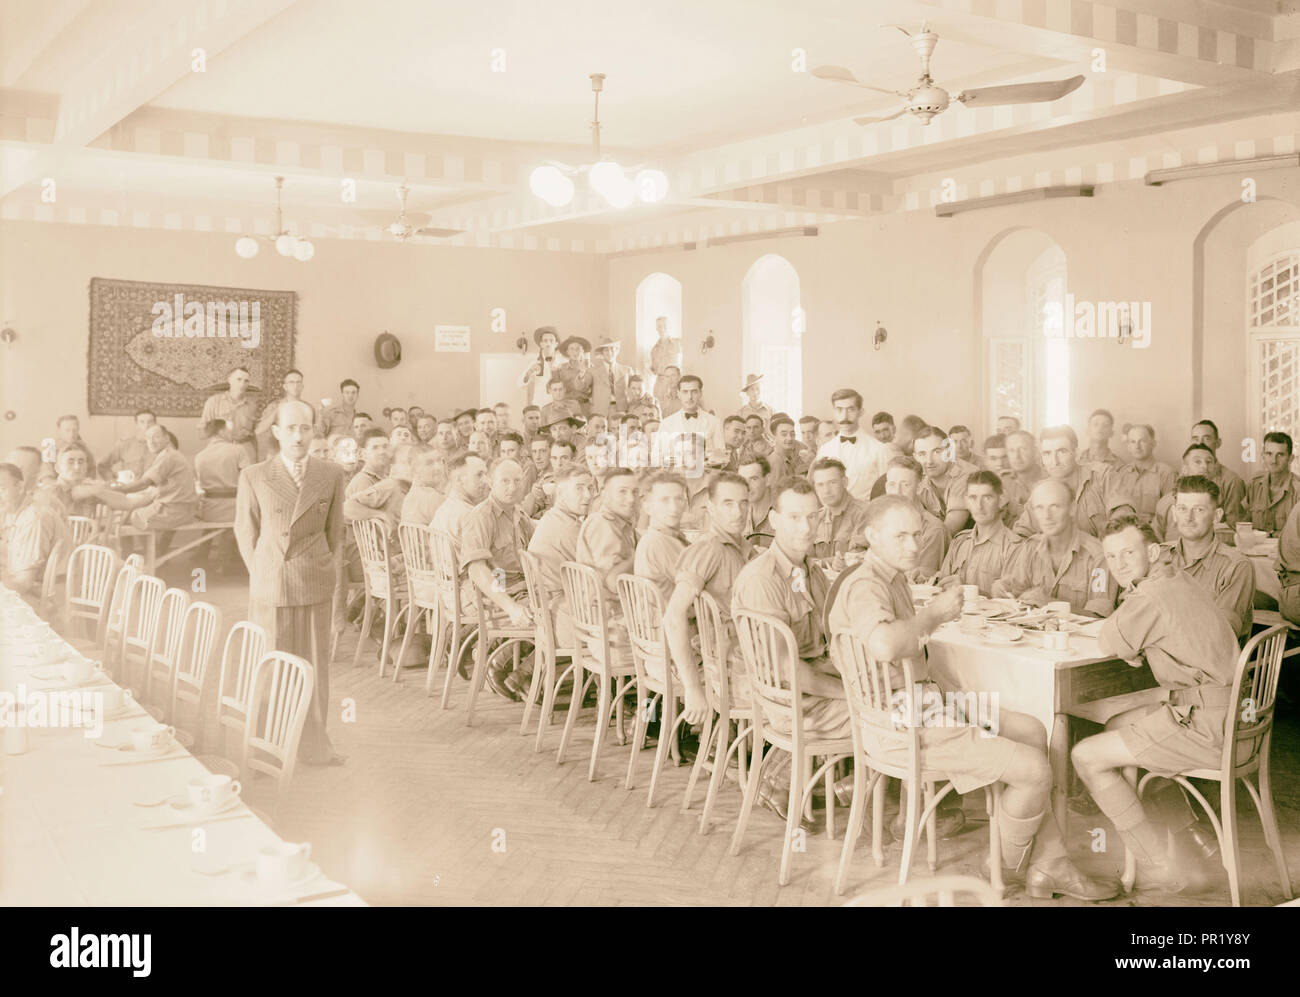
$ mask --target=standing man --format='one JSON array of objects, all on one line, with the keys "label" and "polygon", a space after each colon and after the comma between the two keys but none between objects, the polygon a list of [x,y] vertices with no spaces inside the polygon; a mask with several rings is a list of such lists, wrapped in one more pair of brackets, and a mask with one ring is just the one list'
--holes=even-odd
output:
[{"label": "standing man", "polygon": [[1175,487],[1173,513],[1177,526],[1174,541],[1166,546],[1173,566],[1183,571],[1209,593],[1239,639],[1248,639],[1252,626],[1254,597],[1256,588],[1253,566],[1243,554],[1221,542],[1215,532],[1215,526],[1222,516],[1218,486],[1206,477],[1191,475],[1179,478]]},{"label": "standing man", "polygon": [[863,402],[862,396],[854,389],[840,388],[831,395],[838,434],[822,445],[816,454],[818,458],[831,458],[839,461],[846,468],[849,491],[854,498],[865,501],[870,497],[873,484],[884,472],[891,455],[888,447],[860,428]]},{"label": "standing man", "polygon": [[759,374],[750,374],[741,390],[748,400],[740,407],[739,416],[747,421],[752,416],[760,416],[763,426],[767,425],[773,417],[772,409],[760,400],[761,386],[760,382],[765,375]]},{"label": "standing man", "polygon": [[198,485],[204,494],[199,500],[197,518],[206,522],[229,523],[234,520],[237,490],[240,474],[250,463],[246,449],[232,442],[228,425],[222,421],[214,420],[205,426],[206,446],[194,457],[194,469]]},{"label": "standing man", "polygon": [[1129,497],[1140,519],[1145,523],[1150,523],[1155,514],[1157,504],[1162,497],[1173,490],[1177,475],[1172,467],[1154,458],[1155,437],[1153,426],[1143,424],[1131,426],[1126,435],[1126,441],[1132,459],[1113,471],[1115,485],[1121,493]]},{"label": "standing man", "polygon": [[341,402],[335,404],[329,399],[322,399],[322,406],[318,421],[318,435],[328,438],[336,434],[349,435],[353,432],[353,424],[356,413],[356,404],[359,397],[359,383],[349,378],[340,382],[339,387]]},{"label": "standing man", "polygon": [[613,412],[625,411],[628,404],[628,383],[632,373],[631,369],[617,362],[621,344],[607,336],[598,340],[594,348],[590,374],[592,379],[591,412],[593,417],[597,415],[606,416]]},{"label": "standing man", "polygon": [[1265,470],[1251,478],[1247,491],[1245,512],[1255,529],[1267,531],[1272,536],[1277,536],[1287,521],[1300,496],[1300,481],[1290,470],[1293,453],[1293,441],[1288,434],[1281,432],[1269,432],[1264,437],[1262,460]]},{"label": "standing man", "polygon": [[585,337],[571,336],[560,346],[568,362],[557,370],[557,374],[566,384],[566,398],[576,402],[580,407],[580,413],[584,418],[590,415],[594,379],[590,362],[591,344]]},{"label": "standing man", "polygon": [[679,387],[681,376],[680,368],[676,365],[671,364],[666,367],[661,375],[656,378],[653,390],[653,396],[657,404],[661,417],[666,417],[680,410],[682,405],[679,395]]},{"label": "standing man", "polygon": [[1232,529],[1245,515],[1245,483],[1241,477],[1221,463],[1218,458],[1221,442],[1217,426],[1212,420],[1204,419],[1195,424],[1191,430],[1191,443],[1204,445],[1213,451],[1214,459],[1213,471],[1206,475],[1218,485],[1220,493],[1220,506],[1223,510],[1223,521]]},{"label": "standing man", "polygon": [[131,480],[138,479],[147,468],[150,461],[150,455],[145,438],[147,431],[156,421],[156,415],[150,410],[143,409],[136,412],[134,419],[135,429],[133,434],[119,440],[104,459],[98,466],[99,476],[106,480],[115,480],[118,472],[130,472]]},{"label": "standing man", "polygon": [[280,447],[280,454],[241,471],[236,502],[235,533],[250,578],[249,619],[265,628],[273,648],[300,656],[315,666],[315,679],[311,706],[299,748],[299,759],[308,764],[342,764],[344,757],[335,753],[326,729],[329,706],[329,635],[336,560],[341,556],[343,537],[344,471],[330,463],[308,457],[314,418],[312,408],[302,401],[281,403],[271,430]]},{"label": "standing man", "polygon": [[678,385],[678,393],[681,404],[680,410],[665,416],[660,425],[660,433],[674,439],[683,434],[692,434],[704,437],[704,447],[706,451],[720,453],[727,447],[723,436],[722,421],[718,417],[702,409],[703,381],[698,375],[688,374],[682,377]]},{"label": "standing man", "polygon": [[259,459],[255,434],[258,418],[256,403],[248,391],[250,376],[247,367],[239,366],[231,371],[228,378],[228,390],[209,397],[205,403],[198,428],[203,433],[208,423],[218,419],[226,422],[230,429],[231,440],[246,450],[250,463]]},{"label": "standing man", "polygon": [[292,369],[285,374],[282,383],[283,393],[281,398],[270,401],[264,407],[256,427],[255,433],[259,454],[268,455],[272,452],[274,438],[270,428],[274,423],[281,401],[301,401],[304,389],[304,379],[300,370]]},{"label": "standing man", "polygon": [[517,382],[518,386],[525,389],[526,405],[542,407],[553,401],[549,392],[549,385],[558,368],[559,364],[556,352],[559,341],[555,327],[545,326],[536,329],[533,336],[534,342],[539,348],[538,356],[521,374]]},{"label": "standing man", "polygon": [[[655,323],[658,339],[650,351],[650,371],[657,379],[666,373],[668,368],[672,367],[680,371],[683,353],[681,340],[672,338],[669,331],[667,316],[658,316]],[[658,381],[654,382],[657,390]]]}]

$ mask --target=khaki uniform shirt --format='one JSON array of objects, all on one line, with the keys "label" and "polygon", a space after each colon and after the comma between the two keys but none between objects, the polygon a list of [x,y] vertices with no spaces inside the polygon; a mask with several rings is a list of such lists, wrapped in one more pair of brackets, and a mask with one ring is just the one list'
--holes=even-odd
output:
[{"label": "khaki uniform shirt", "polygon": [[944,473],[937,481],[931,481],[929,477],[924,477],[918,486],[916,495],[917,499],[927,511],[941,520],[945,519],[950,510],[967,510],[965,494],[968,475],[952,463]]},{"label": "khaki uniform shirt", "polygon": [[528,550],[539,558],[545,587],[554,600],[563,592],[560,577],[560,567],[563,562],[577,560],[578,537],[583,523],[583,519],[558,507],[554,507],[546,512],[538,522],[528,545]]},{"label": "khaki uniform shirt", "polygon": [[687,546],[685,538],[680,529],[671,529],[652,520],[636,546],[633,573],[651,581],[660,590],[661,608],[666,605],[673,591],[676,567],[678,559]]},{"label": "khaki uniform shirt", "polygon": [[445,494],[432,487],[413,484],[403,500],[400,512],[400,521],[426,527],[431,525],[438,508],[442,505],[446,498]]},{"label": "khaki uniform shirt", "polygon": [[[1104,464],[1078,465],[1073,475],[1063,480],[1073,489],[1075,495],[1074,517],[1077,527],[1090,536],[1099,537],[1113,510],[1123,505],[1133,505],[1135,500],[1123,493]],[[1022,537],[1031,536],[1041,531],[1030,509],[1026,505],[1016,522],[1015,531]]]},{"label": "khaki uniform shirt", "polygon": [[990,597],[992,584],[1006,573],[1022,542],[1022,538],[1008,528],[999,520],[995,520],[988,532],[977,538],[978,526],[959,532],[952,540],[939,572],[941,576],[956,575],[962,584],[974,584],[979,586],[981,596]]},{"label": "khaki uniform shirt", "polygon": [[838,510],[823,505],[816,521],[812,557],[830,557],[835,555],[837,546],[841,552],[851,550],[863,550],[867,547],[864,535],[867,503],[846,493],[844,503]]},{"label": "khaki uniform shirt", "polygon": [[227,391],[210,396],[205,403],[201,419],[202,426],[215,419],[225,420],[230,426],[231,438],[236,444],[252,443],[255,449],[255,432],[258,416],[257,406],[252,394],[246,394],[236,402]]},{"label": "khaki uniform shirt", "polygon": [[1164,462],[1151,460],[1146,468],[1133,463],[1122,464],[1110,472],[1113,487],[1126,496],[1143,522],[1150,522],[1154,516],[1159,498],[1173,491],[1177,478],[1177,472]]},{"label": "khaki uniform shirt", "polygon": [[534,523],[516,506],[506,507],[490,496],[465,515],[461,523],[460,546],[460,566],[463,573],[476,561],[488,561],[495,574],[498,569],[504,573],[504,584],[508,590],[517,589],[524,581],[519,551],[526,548],[534,532]]},{"label": "khaki uniform shirt", "polygon": [[1114,610],[1119,588],[1107,569],[1100,541],[1075,529],[1064,562],[1058,570],[1053,563],[1046,536],[1038,534],[1026,540],[1021,546],[1003,580],[1006,587],[1017,596],[1032,588],[1043,590],[1051,601],[1068,601],[1073,612],[1107,616]]},{"label": "khaki uniform shirt", "polygon": [[157,500],[163,511],[169,514],[182,513],[192,520],[197,506],[197,496],[194,472],[190,460],[170,445],[156,456],[142,478],[159,488]]},{"label": "khaki uniform shirt", "polygon": [[632,572],[638,538],[633,524],[604,508],[589,514],[580,531],[575,561],[593,567],[601,577],[608,593],[617,593],[616,579],[621,574]]},{"label": "khaki uniform shirt", "polygon": [[708,592],[717,603],[723,623],[729,621],[734,585],[741,572],[754,555],[755,547],[747,540],[734,538],[710,523],[705,536],[687,547],[677,561],[674,583],[685,585],[695,592]]},{"label": "khaki uniform shirt", "polygon": [[740,572],[733,586],[732,611],[750,611],[772,616],[789,626],[795,639],[801,660],[810,661],[826,656],[827,644],[821,621],[829,584],[823,572],[812,567],[804,560],[796,564],[774,543],[748,563]]},{"label": "khaki uniform shirt", "polygon": [[[881,624],[910,619],[916,615],[908,581],[904,573],[893,569],[878,558],[873,551],[868,551],[863,560],[841,585],[829,613],[828,622],[832,634],[843,631],[852,631],[866,648],[874,630]],[[927,659],[923,654],[911,660],[914,681],[924,681],[929,675]],[[890,679],[893,690],[900,691],[904,680],[903,660],[891,663]]]},{"label": "khaki uniform shirt", "polygon": [[1209,549],[1196,560],[1190,560],[1185,550],[1185,542],[1180,538],[1167,547],[1173,565],[1183,571],[1209,593],[1225,616],[1238,638],[1248,637],[1252,624],[1255,589],[1254,567],[1244,555],[1213,537]]},{"label": "khaki uniform shirt", "polygon": [[1289,474],[1282,494],[1276,500],[1271,494],[1266,471],[1251,478],[1246,490],[1246,500],[1245,517],[1249,518],[1255,528],[1277,535],[1281,531],[1297,501],[1297,496],[1300,491],[1300,482],[1294,474]]}]

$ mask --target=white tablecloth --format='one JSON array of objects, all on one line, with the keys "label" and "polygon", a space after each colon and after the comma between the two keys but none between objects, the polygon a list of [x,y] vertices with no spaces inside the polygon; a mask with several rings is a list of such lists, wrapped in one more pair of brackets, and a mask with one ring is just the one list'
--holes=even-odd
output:
[{"label": "white tablecloth", "polygon": [[1263,555],[1246,555],[1254,568],[1256,591],[1270,595],[1274,600],[1280,599],[1280,584],[1277,573],[1279,564],[1279,557],[1274,553]]},{"label": "white tablecloth", "polygon": [[[97,710],[78,727],[27,727],[27,751],[16,755],[0,754],[4,787],[0,799],[0,905],[122,906],[127,905],[258,905],[296,902],[299,898],[343,888],[322,874],[287,889],[269,889],[248,878],[258,849],[282,840],[242,804],[230,811],[242,818],[163,830],[148,830],[149,825],[180,823],[193,815],[166,805],[144,808],[133,804],[185,795],[188,779],[208,773],[199,761],[182,749],[178,758],[127,765],[105,764],[130,758],[129,752],[109,751],[87,735],[100,726],[102,740],[113,744],[127,741],[131,727],[152,721],[145,715],[104,723]],[[17,596],[0,585],[0,628],[9,631],[9,639],[0,633],[0,690],[21,699],[58,689],[62,681],[38,678],[57,669],[57,662],[77,653],[59,639],[59,655],[49,663],[33,664],[12,635],[26,625],[40,623],[34,613],[19,611]],[[350,892],[307,905],[365,905],[357,895]]]}]

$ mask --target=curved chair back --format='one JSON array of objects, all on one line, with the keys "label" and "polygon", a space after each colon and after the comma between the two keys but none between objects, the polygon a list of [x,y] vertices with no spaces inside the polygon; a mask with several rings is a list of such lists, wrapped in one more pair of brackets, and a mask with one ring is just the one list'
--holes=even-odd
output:
[{"label": "curved chair back", "polygon": [[196,725],[201,727],[203,720],[203,696],[207,672],[221,623],[221,613],[212,603],[197,601],[189,605],[182,624],[180,646],[173,673],[173,679],[169,701],[169,715],[173,723],[179,718],[177,712],[180,702],[194,706]]},{"label": "curved chair back", "polygon": [[244,744],[244,767],[251,772],[262,772],[276,778],[280,792],[286,787],[293,774],[300,740],[310,706],[315,680],[315,668],[301,657],[278,651],[265,653],[255,670]]},{"label": "curved chair back", "polygon": [[1289,626],[1272,626],[1253,636],[1243,647],[1238,657],[1231,701],[1235,708],[1229,710],[1221,766],[1223,780],[1234,779],[1259,767],[1261,756],[1266,755],[1270,744],[1278,682]]},{"label": "curved chair back", "polygon": [[392,590],[388,539],[384,521],[378,518],[355,520],[352,524],[361,561],[366,588],[371,597],[388,600]]},{"label": "curved chair back", "polygon": [[89,543],[96,533],[96,523],[91,517],[72,515],[68,517],[68,522],[71,533],[73,546],[79,546]]},{"label": "curved chair back", "polygon": [[233,625],[227,636],[223,649],[217,704],[217,717],[220,725],[238,730],[242,737],[252,696],[253,678],[257,665],[264,656],[268,640],[266,632],[260,625],[247,621],[239,621]]},{"label": "curved chair back", "polygon": [[125,639],[127,599],[134,581],[138,573],[138,569],[129,559],[120,566],[117,572],[108,611],[104,623],[103,644],[105,663],[109,661],[109,648],[116,645],[119,654]]},{"label": "curved chair back", "polygon": [[158,701],[165,706],[170,702],[172,680],[181,644],[184,617],[189,606],[190,597],[186,591],[178,588],[170,588],[165,591],[160,602],[148,649],[145,691],[151,693],[157,679]]},{"label": "curved chair back", "polygon": [[[638,683],[648,680],[648,687],[669,697],[673,690],[673,672],[663,619],[660,591],[649,579],[631,574],[620,574],[616,580],[620,602],[629,636],[633,659],[638,672]],[[646,687],[642,686],[641,692],[644,699]]]},{"label": "curved chair back", "polygon": [[120,660],[123,678],[129,682],[130,656],[133,651],[139,651],[147,672],[153,637],[165,589],[163,581],[153,575],[136,574],[128,587],[123,609],[123,637]]},{"label": "curved chair back", "polygon": [[539,639],[538,643],[548,660],[553,659],[556,653],[556,639],[555,622],[541,562],[538,556],[526,550],[519,550],[519,556],[526,586],[528,608],[535,623]]},{"label": "curved chair back", "polygon": [[443,600],[443,608],[452,614],[452,619],[461,620],[465,617],[461,602],[461,593],[457,546],[455,539],[447,532],[430,528],[435,582],[437,589]]},{"label": "curved chair back", "polygon": [[600,577],[593,568],[575,561],[566,561],[561,565],[560,572],[562,586],[572,617],[576,636],[594,647],[597,660],[586,665],[602,672],[611,658],[609,631],[607,626],[608,610],[606,597]]},{"label": "curved chair back", "polygon": [[437,574],[435,570],[432,545],[429,527],[413,523],[401,523],[398,529],[399,545],[404,559],[410,602],[415,609],[437,609]]},{"label": "curved chair back", "polygon": [[[880,663],[871,658],[861,641],[852,631],[839,630],[832,637],[831,652],[845,686],[855,748],[872,769],[897,778],[914,779],[913,785],[918,785],[920,778],[919,728],[911,722],[919,716],[910,661],[902,661],[902,677],[887,663]],[[903,768],[883,757],[882,752],[900,748],[907,751],[907,766]]]},{"label": "curved chair back", "polygon": [[694,601],[694,609],[700,641],[700,649],[704,673],[706,700],[710,708],[719,714],[728,713],[748,712],[752,707],[752,702],[732,702],[729,663],[731,647],[734,637],[730,634],[717,601],[706,591],[701,591]]},{"label": "curved chair back", "polygon": [[59,540],[52,546],[42,573],[41,589],[37,609],[38,614],[42,617],[47,617],[54,605],[58,579],[60,575],[67,548],[63,540]]},{"label": "curved chair back", "polygon": [[93,628],[93,639],[102,640],[102,630],[106,624],[113,595],[113,584],[120,565],[116,553],[109,547],[82,543],[74,549],[68,561],[64,606],[67,624],[75,631],[74,621],[90,621]]},{"label": "curved chair back", "polygon": [[792,665],[798,654],[797,644],[789,627],[776,617],[739,609],[733,615],[742,656],[749,675],[755,707],[755,725],[770,726],[778,723],[792,732],[791,737],[800,737],[803,727],[803,708],[798,671]]}]

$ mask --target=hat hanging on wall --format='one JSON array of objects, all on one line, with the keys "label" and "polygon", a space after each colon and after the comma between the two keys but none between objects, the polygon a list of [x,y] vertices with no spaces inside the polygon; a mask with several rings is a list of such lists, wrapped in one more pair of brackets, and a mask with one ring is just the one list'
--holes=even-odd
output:
[{"label": "hat hanging on wall", "polygon": [[377,337],[374,346],[374,353],[377,366],[381,369],[390,369],[397,366],[401,360],[401,345],[397,337],[385,331]]}]

